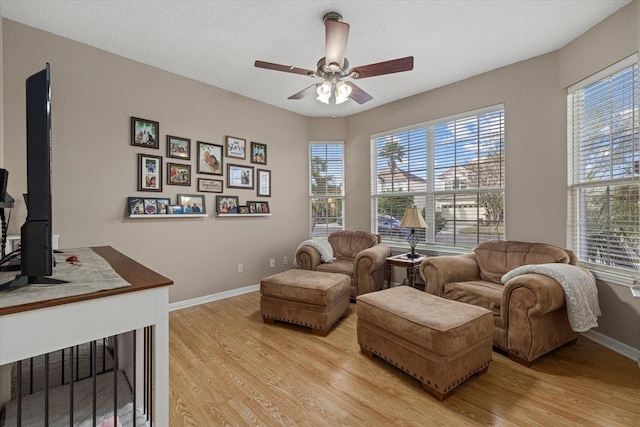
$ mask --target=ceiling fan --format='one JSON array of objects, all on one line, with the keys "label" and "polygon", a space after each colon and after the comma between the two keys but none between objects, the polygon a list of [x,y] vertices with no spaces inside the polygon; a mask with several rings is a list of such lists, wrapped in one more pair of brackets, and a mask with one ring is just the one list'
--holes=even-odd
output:
[{"label": "ceiling fan", "polygon": [[350,25],[342,21],[342,16],[336,12],[329,12],[323,18],[325,29],[325,56],[318,61],[316,71],[257,60],[254,65],[259,68],[304,75],[315,78],[322,78],[324,82],[312,85],[287,98],[295,100],[315,93],[319,101],[329,104],[332,96],[336,105],[346,101],[350,98],[360,104],[370,101],[373,97],[348,79],[359,79],[400,72],[408,71],[413,69],[413,56],[412,56],[351,68],[345,56]]}]

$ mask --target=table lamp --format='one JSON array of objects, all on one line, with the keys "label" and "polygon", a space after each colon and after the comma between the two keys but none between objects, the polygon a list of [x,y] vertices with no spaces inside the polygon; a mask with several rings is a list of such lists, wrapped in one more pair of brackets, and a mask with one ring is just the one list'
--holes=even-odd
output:
[{"label": "table lamp", "polygon": [[420,255],[415,253],[415,247],[418,242],[418,238],[415,233],[415,228],[428,228],[417,206],[413,205],[406,208],[403,219],[398,226],[402,228],[411,228],[411,231],[409,235],[406,239],[409,243],[412,251],[408,254],[406,258],[413,259],[420,257]]}]

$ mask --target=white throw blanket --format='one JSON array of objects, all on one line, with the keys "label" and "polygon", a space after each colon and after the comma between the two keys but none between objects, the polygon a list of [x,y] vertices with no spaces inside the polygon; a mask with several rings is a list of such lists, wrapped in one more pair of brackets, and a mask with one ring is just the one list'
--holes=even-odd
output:
[{"label": "white throw blanket", "polygon": [[[300,244],[296,250],[296,254],[301,247],[306,246],[310,246],[314,248],[319,252],[321,257],[321,261],[327,263],[334,261],[336,259],[333,255],[333,249],[332,247],[326,238],[322,238],[318,239],[311,239],[304,241]],[[298,265],[294,254],[294,265]]]},{"label": "white throw blanket", "polygon": [[576,332],[585,332],[592,328],[597,326],[597,316],[601,315],[598,299],[595,277],[587,270],[573,265],[556,263],[534,264],[521,266],[505,274],[502,278],[502,283],[507,283],[512,277],[527,273],[536,273],[548,276],[556,280],[563,287],[567,308],[568,318],[572,329]]}]

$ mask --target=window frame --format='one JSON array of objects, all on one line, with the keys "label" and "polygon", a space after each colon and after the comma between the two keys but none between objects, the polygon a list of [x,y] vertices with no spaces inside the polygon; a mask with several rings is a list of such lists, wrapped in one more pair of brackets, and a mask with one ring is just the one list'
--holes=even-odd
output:
[{"label": "window frame", "polygon": [[[345,229],[345,149],[344,141],[309,141],[308,156],[308,165],[309,195],[308,201],[309,223],[309,234],[310,238],[320,238],[327,237],[331,232]],[[328,150],[333,146],[340,148],[338,165],[333,158],[333,166],[326,171],[326,176],[339,171],[338,181],[340,186],[340,191],[335,193],[325,192],[327,194],[314,194],[314,178],[313,174],[314,170],[314,147],[320,149],[325,147],[325,156],[320,159],[329,162],[329,157]],[[314,210],[314,202],[323,201],[326,206],[326,213],[323,218],[318,218]],[[327,225],[324,230],[318,227],[318,219],[319,219]],[[335,225],[328,222],[333,216],[337,219]],[[338,218],[341,218],[341,224],[338,223]],[[328,215],[331,213],[335,213],[335,215]]]},{"label": "window frame", "polygon": [[[632,286],[634,280],[640,279],[640,263],[635,260],[635,270],[601,262],[589,260],[589,242],[594,240],[587,235],[594,219],[587,214],[588,205],[580,200],[586,198],[587,191],[606,187],[606,208],[609,213],[614,200],[611,195],[616,193],[615,187],[628,186],[640,192],[640,174],[637,165],[639,161],[639,134],[638,111],[639,106],[638,75],[638,54],[636,53],[567,88],[567,159],[568,163],[567,174],[567,246],[575,252],[581,265],[590,269],[597,278],[621,285]],[[634,171],[628,176],[616,176],[612,169],[620,166],[614,162],[622,156],[610,155],[612,166],[609,177],[589,180],[582,178],[589,167],[594,167],[587,161],[581,162],[582,153],[595,146],[596,136],[581,142],[580,131],[587,128],[583,120],[584,111],[580,109],[586,91],[629,71],[633,73],[632,87],[621,91],[629,90],[632,97],[633,108],[631,112],[632,127],[630,141],[632,148],[630,153],[620,150],[622,154],[632,154],[634,161],[626,166]],[[608,126],[614,123],[613,117],[619,104],[611,104],[619,91],[608,93],[609,108],[602,114],[607,117],[606,122]],[[610,135],[611,147],[618,140],[617,136]],[[600,118],[593,118],[586,123],[599,124]],[[616,239],[606,239],[607,245],[615,244]],[[635,238],[640,238],[640,226],[638,226]],[[609,230],[607,234],[611,238],[616,233]],[[628,262],[634,263],[633,259]]]},{"label": "window frame", "polygon": [[[505,157],[505,104],[498,104],[398,129],[383,132],[370,136],[371,208],[371,231],[381,234],[385,243],[403,248],[409,247],[402,236],[398,238],[392,234],[388,237],[379,231],[378,209],[380,199],[409,197],[414,196],[413,203],[423,210],[424,218],[429,227],[422,235],[418,245],[419,249],[440,253],[461,253],[473,248],[477,243],[461,244],[461,239],[457,234],[453,242],[438,242],[435,236],[440,231],[441,223],[436,210],[436,198],[446,196],[468,198],[489,192],[501,194],[502,201],[501,230],[499,238],[504,239]],[[466,177],[454,175],[452,182],[457,182],[456,188],[445,187],[446,181],[438,182],[437,174],[443,174],[442,170],[436,172],[436,162],[443,159],[435,154],[436,141],[442,142],[441,136],[435,135],[438,126],[475,119],[477,125],[483,117],[497,113],[500,121],[499,133],[500,147],[499,153],[501,186],[472,186]],[[417,191],[411,191],[411,184],[407,176],[406,190],[393,188],[391,192],[385,193],[384,186],[379,184],[381,159],[379,155],[384,149],[377,144],[384,142],[384,138],[393,143],[396,135],[401,142],[407,133],[424,129],[424,168],[420,172],[425,181],[424,188]],[[408,167],[402,171],[411,176],[417,168]],[[395,212],[391,215],[401,221],[404,212]],[[476,241],[482,234],[478,224],[475,235]],[[471,163],[457,163],[456,159],[453,164],[458,166],[467,166]],[[480,146],[480,141],[486,138],[478,136],[474,141]],[[395,172],[385,172],[382,176],[389,174],[393,178]],[[481,156],[483,152],[479,151],[480,154],[476,160],[481,164]],[[477,212],[481,209],[476,198]],[[454,145],[461,140],[455,139]],[[406,142],[408,148],[412,142]],[[475,222],[480,222],[477,216]],[[386,169],[393,169],[391,165]],[[412,161],[403,159],[408,163]]]}]

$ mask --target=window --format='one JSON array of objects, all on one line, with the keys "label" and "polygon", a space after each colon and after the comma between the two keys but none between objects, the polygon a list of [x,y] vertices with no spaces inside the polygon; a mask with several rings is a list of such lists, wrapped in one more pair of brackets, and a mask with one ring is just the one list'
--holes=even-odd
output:
[{"label": "window", "polygon": [[640,196],[638,132],[638,55],[634,55],[571,87],[568,91],[568,151],[569,210],[568,233],[570,246],[576,253],[581,261],[591,263],[594,268],[633,271],[640,271],[640,215],[639,210]]},{"label": "window", "polygon": [[344,183],[344,145],[340,142],[311,142],[309,148],[309,179],[310,197],[309,201],[310,223],[310,237],[317,237],[328,236],[331,232],[343,229]]},{"label": "window", "polygon": [[504,106],[495,106],[488,108],[373,137],[371,141],[372,147],[372,210],[375,214],[372,229],[383,236],[383,240],[402,242],[411,231],[398,227],[406,207],[414,203],[422,212],[428,226],[427,230],[415,230],[421,241],[426,244],[464,248],[473,248],[481,241],[504,238]]}]

